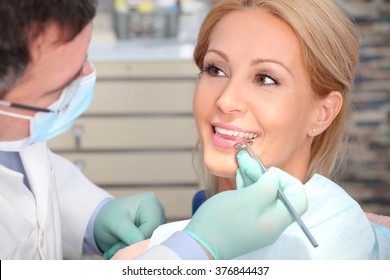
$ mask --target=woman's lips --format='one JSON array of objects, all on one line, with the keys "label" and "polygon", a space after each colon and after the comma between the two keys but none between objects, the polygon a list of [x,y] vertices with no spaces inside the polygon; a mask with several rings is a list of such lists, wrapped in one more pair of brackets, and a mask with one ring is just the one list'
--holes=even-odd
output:
[{"label": "woman's lips", "polygon": [[235,144],[241,142],[255,139],[258,135],[256,133],[243,130],[230,126],[217,125],[213,125],[213,131],[212,140],[215,145],[219,147],[233,149]]}]

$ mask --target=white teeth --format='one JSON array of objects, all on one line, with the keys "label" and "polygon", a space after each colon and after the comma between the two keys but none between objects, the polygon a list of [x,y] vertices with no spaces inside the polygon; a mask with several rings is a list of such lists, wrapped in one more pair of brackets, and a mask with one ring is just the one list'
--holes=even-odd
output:
[{"label": "white teeth", "polygon": [[215,127],[215,131],[220,134],[231,136],[233,136],[243,138],[253,139],[257,137],[258,136],[254,133],[248,133],[237,131],[225,129],[219,127]]}]

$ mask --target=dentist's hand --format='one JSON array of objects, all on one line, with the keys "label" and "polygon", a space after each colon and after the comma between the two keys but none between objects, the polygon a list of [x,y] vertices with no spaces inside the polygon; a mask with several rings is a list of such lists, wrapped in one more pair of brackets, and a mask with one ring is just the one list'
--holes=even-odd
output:
[{"label": "dentist's hand", "polygon": [[[294,220],[285,205],[277,197],[277,189],[280,187],[300,215],[307,210],[307,197],[303,186],[301,182],[280,169],[272,167],[264,174],[253,172],[254,165],[250,156],[239,159],[239,168],[243,166],[252,168],[243,168],[239,172],[243,182],[255,182],[251,185],[235,190],[222,192],[208,199],[196,212],[184,231],[197,241],[216,259],[231,259],[250,252],[273,244],[283,232]],[[239,153],[247,153],[243,151]]]},{"label": "dentist's hand", "polygon": [[236,189],[240,189],[251,185],[255,183],[262,176],[262,172],[260,167],[257,161],[252,158],[249,154],[249,153],[244,150],[238,151],[237,158],[239,168],[237,169],[236,176]]},{"label": "dentist's hand", "polygon": [[140,193],[140,194],[118,198],[107,203],[100,211],[97,216],[94,226],[94,234],[95,240],[100,250],[104,251],[104,258],[108,259],[115,254],[117,250],[150,237],[155,229],[160,225],[165,223],[165,213],[164,208],[153,193]]}]

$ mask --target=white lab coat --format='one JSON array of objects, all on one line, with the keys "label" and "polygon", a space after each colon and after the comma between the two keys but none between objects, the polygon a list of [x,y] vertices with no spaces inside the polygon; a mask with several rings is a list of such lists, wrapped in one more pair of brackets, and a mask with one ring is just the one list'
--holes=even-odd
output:
[{"label": "white lab coat", "polygon": [[[390,259],[390,242],[377,229],[372,227],[365,214],[358,204],[339,186],[330,180],[316,173],[305,185],[309,206],[302,218],[319,244],[316,249],[312,246],[298,225],[294,223],[288,227],[275,243],[269,246],[238,257],[237,259],[272,259],[318,259],[322,260],[329,259],[345,259],[349,260],[356,259]],[[163,254],[168,254],[169,249],[160,244],[175,232],[184,229],[190,220],[186,220],[162,225],[154,231],[149,244],[153,249],[136,259],[158,259]],[[171,251],[172,259],[179,259],[179,257]]]},{"label": "white lab coat", "polygon": [[0,259],[82,259],[82,244],[88,222],[94,210],[102,200],[111,196],[93,184],[70,162],[51,152],[48,148],[46,143],[37,143],[22,150],[20,154],[30,185],[31,191],[23,184],[23,175],[0,165]]}]

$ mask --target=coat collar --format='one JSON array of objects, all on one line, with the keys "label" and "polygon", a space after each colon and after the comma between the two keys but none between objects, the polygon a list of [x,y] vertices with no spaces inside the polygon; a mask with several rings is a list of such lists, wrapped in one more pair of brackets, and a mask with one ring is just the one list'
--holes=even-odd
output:
[{"label": "coat collar", "polygon": [[20,152],[21,159],[23,163],[25,170],[27,176],[31,187],[31,191],[35,197],[37,208],[37,215],[40,226],[42,227],[44,226],[47,214],[49,201],[52,199],[50,196],[52,186],[55,182],[54,183],[53,173],[48,156],[48,150],[46,142],[41,142],[27,147]]}]

